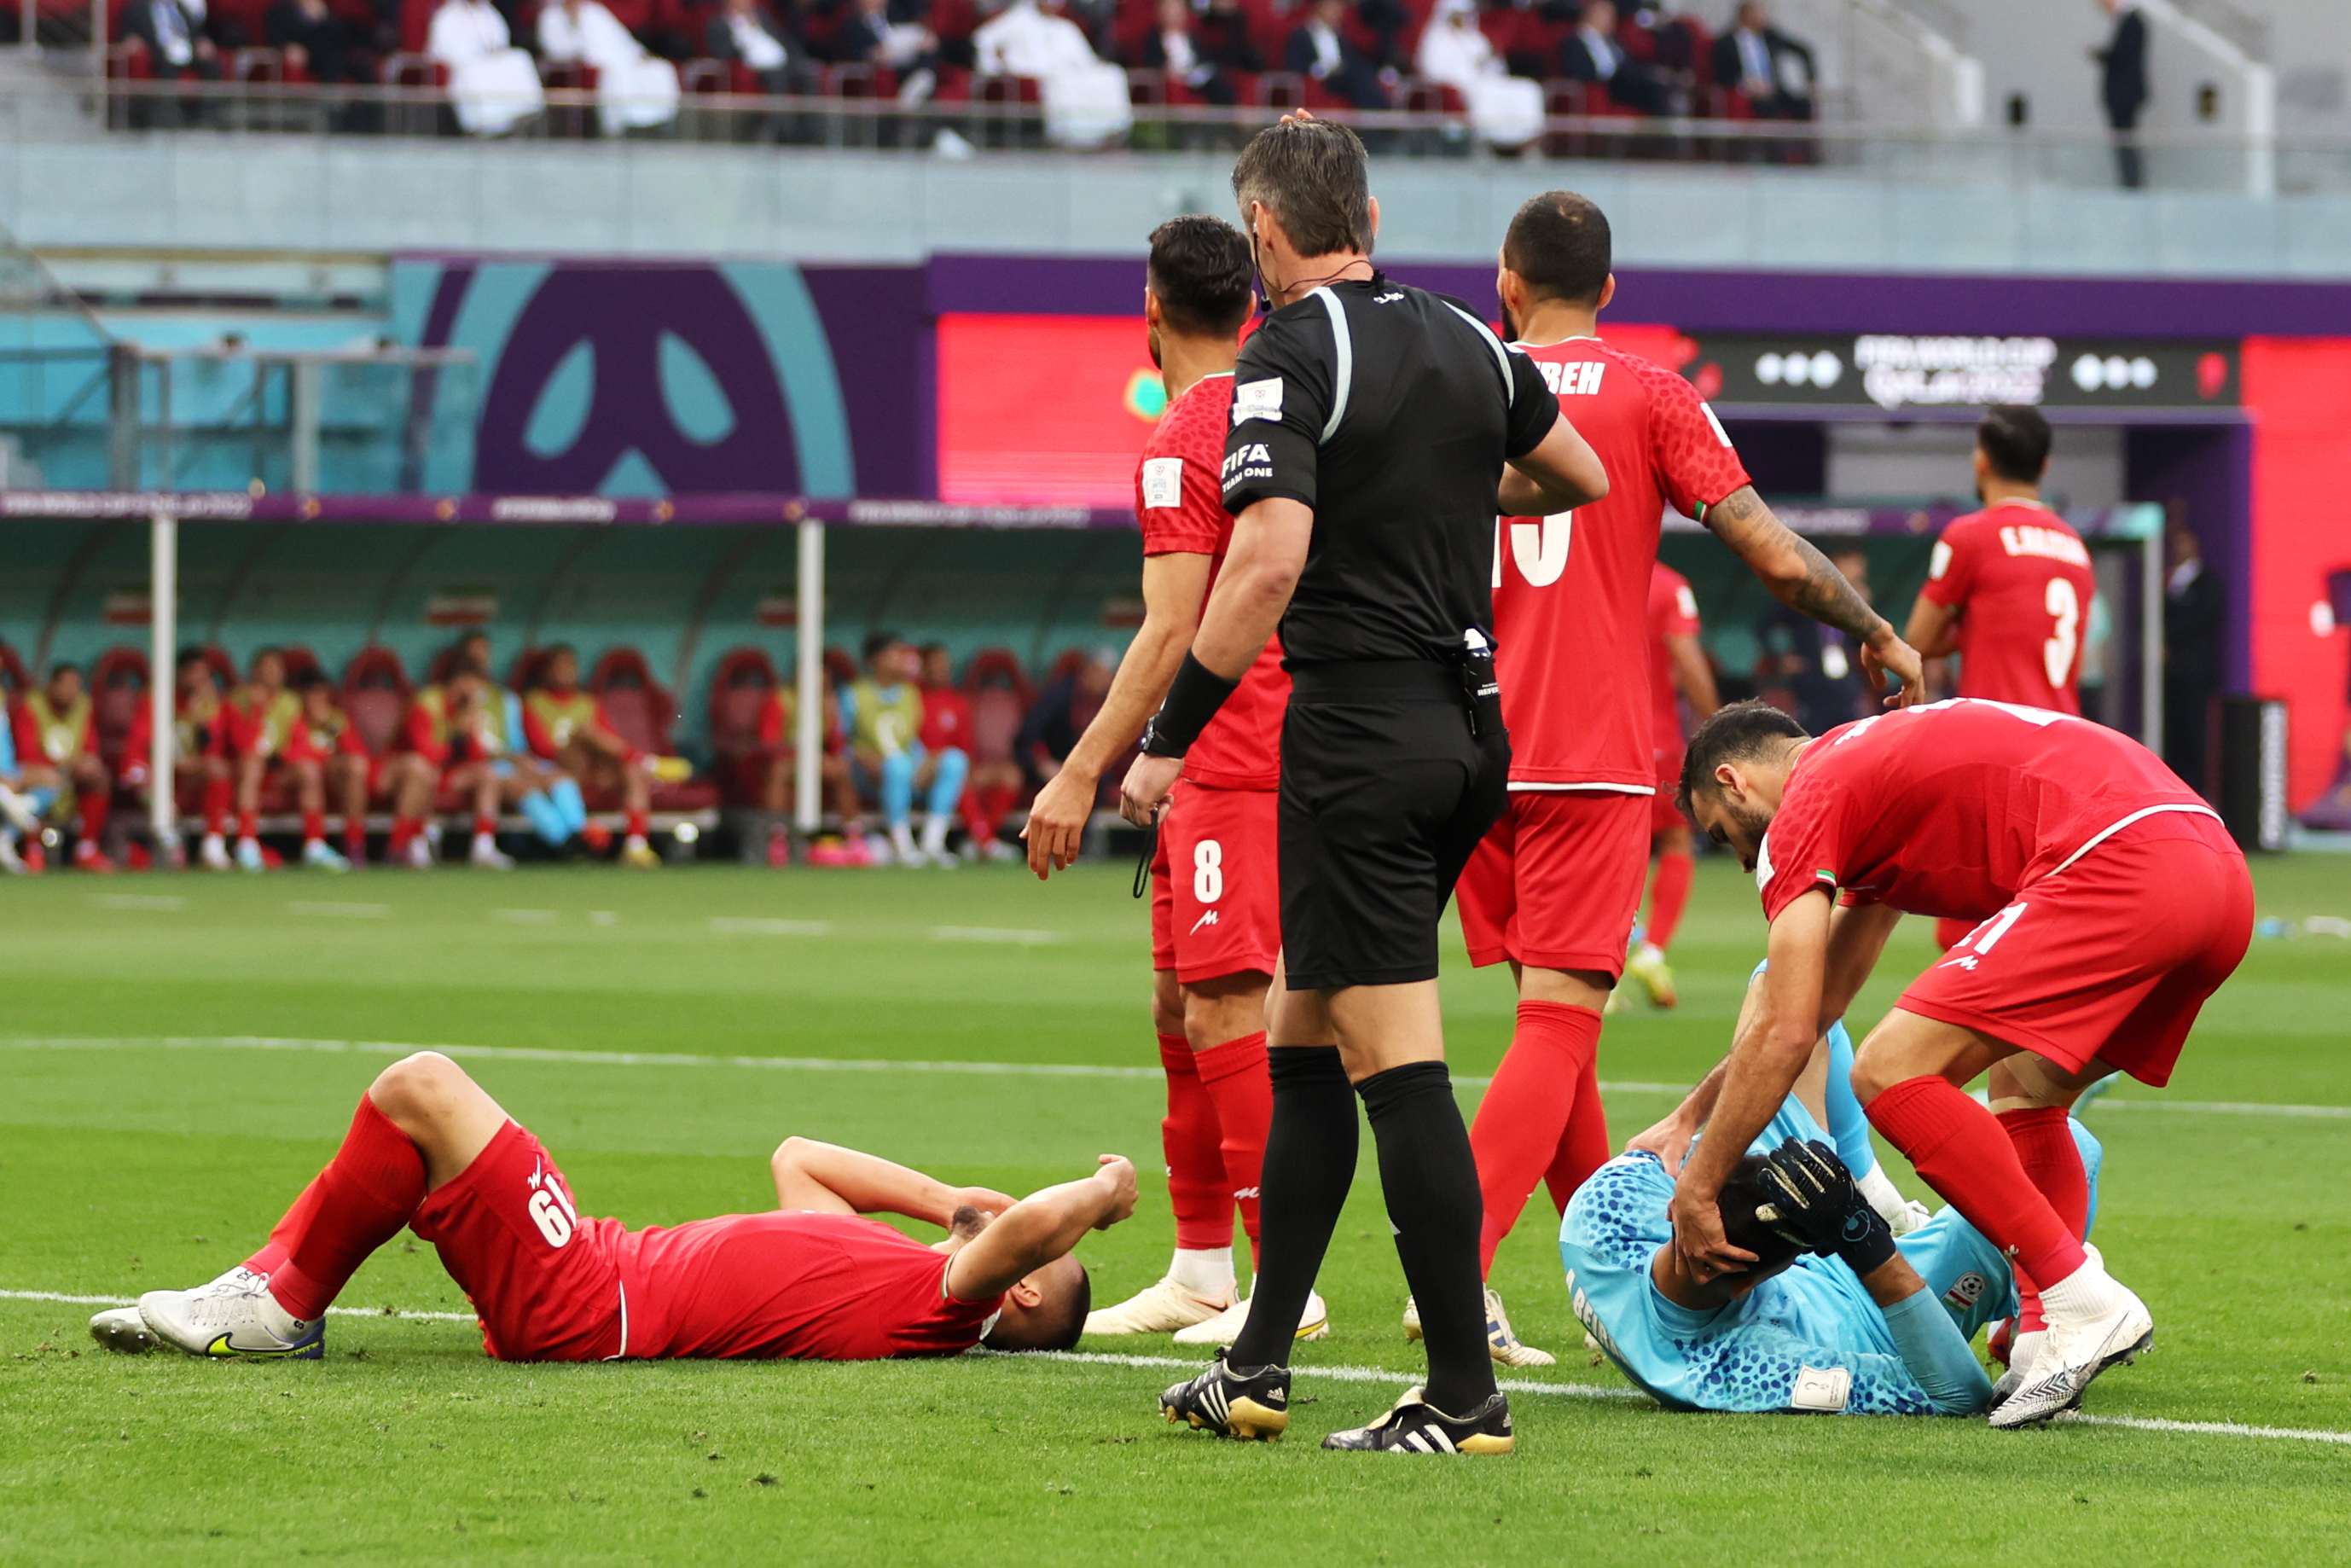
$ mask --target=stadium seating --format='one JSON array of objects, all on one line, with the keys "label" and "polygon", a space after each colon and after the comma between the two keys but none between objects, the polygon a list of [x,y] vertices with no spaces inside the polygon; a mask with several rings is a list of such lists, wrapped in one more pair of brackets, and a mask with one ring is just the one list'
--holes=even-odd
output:
[{"label": "stadium seating", "polygon": [[714,673],[709,696],[707,720],[712,757],[711,776],[725,805],[748,807],[759,804],[769,754],[759,740],[761,716],[778,683],[777,672],[766,651],[754,647],[737,647],[722,656]]},{"label": "stadium seating", "polygon": [[119,645],[105,651],[89,670],[88,684],[92,698],[92,723],[99,756],[112,774],[120,776],[130,735],[147,694],[150,664],[144,650]]},{"label": "stadium seating", "polygon": [[[626,646],[607,650],[599,659],[585,686],[601,703],[607,721],[622,739],[639,751],[656,756],[674,755],[671,729],[677,711],[672,695],[655,681],[641,652]],[[716,808],[721,800],[718,787],[705,778],[656,785],[652,793],[651,809],[657,812],[699,812]],[[618,805],[617,798],[598,790],[590,800],[595,809],[609,810]]]},{"label": "stadium seating", "polygon": [[379,645],[364,648],[347,664],[340,689],[340,703],[371,755],[381,758],[391,749],[414,691],[394,651]]}]

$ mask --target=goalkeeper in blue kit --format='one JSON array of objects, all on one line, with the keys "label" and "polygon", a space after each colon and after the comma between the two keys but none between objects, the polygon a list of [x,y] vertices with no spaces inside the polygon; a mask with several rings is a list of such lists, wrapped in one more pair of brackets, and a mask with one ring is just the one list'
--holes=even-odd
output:
[{"label": "goalkeeper in blue kit", "polygon": [[[1870,1152],[1867,1124],[1849,1087],[1851,1047],[1840,1024],[1816,1050],[1814,1065],[1744,1158],[1719,1200],[1726,1238],[1756,1259],[1749,1269],[1702,1282],[1680,1262],[1667,1214],[1678,1168],[1721,1081],[1719,1069],[1669,1117],[1602,1167],[1579,1189],[1562,1221],[1561,1249],[1574,1312],[1612,1362],[1665,1407],[1679,1410],[1975,1416],[1991,1406],[1994,1386],[1970,1345],[1978,1330],[2016,1311],[2013,1274],[1998,1249],[1951,1207],[1928,1218],[1918,1207],[1898,1207]],[[2070,1124],[2088,1176],[2094,1218],[2102,1147],[2077,1120]]]}]

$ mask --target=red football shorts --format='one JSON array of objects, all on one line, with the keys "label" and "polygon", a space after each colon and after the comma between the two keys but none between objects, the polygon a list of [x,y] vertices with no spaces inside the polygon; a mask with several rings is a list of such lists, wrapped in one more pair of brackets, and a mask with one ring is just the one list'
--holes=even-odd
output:
[{"label": "red football shorts", "polygon": [[1213,789],[1179,779],[1160,825],[1151,873],[1154,967],[1175,970],[1178,981],[1188,984],[1248,972],[1272,973],[1281,948],[1277,791]]},{"label": "red football shorts", "polygon": [[1658,776],[1656,794],[1651,798],[1650,831],[1653,836],[1660,835],[1674,828],[1686,828],[1693,826],[1676,803],[1676,796],[1679,784],[1685,754],[1678,751],[1671,754],[1660,754],[1657,758]]},{"label": "red football shorts", "polygon": [[1507,810],[1473,852],[1456,886],[1457,903],[1470,958],[1480,967],[1510,958],[1537,967],[1603,971],[1621,977],[1648,865],[1652,802],[1649,797],[1624,793],[1512,790]]},{"label": "red football shorts", "polygon": [[2095,1058],[2154,1087],[2166,1084],[2201,1005],[2236,968],[2250,944],[2254,898],[2244,858],[2219,821],[2201,814],[2165,813],[2131,825],[2065,869],[2029,886],[2006,908],[1980,925],[1912,983],[1896,1005],[1907,1010],[1975,1030],[2079,1073]]},{"label": "red football shorts", "polygon": [[480,1321],[487,1354],[501,1360],[587,1361],[611,1359],[625,1354],[628,1329],[619,1260],[623,1228],[618,1220],[579,1216],[565,1180],[538,1139],[510,1119],[462,1174],[431,1193],[411,1223],[414,1234],[434,1245],[445,1269],[465,1292]]}]

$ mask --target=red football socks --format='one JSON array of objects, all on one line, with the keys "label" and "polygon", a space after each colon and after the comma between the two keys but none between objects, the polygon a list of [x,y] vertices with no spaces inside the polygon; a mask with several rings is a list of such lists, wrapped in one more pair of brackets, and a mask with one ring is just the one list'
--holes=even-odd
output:
[{"label": "red football socks", "polygon": [[110,807],[110,799],[107,790],[79,792],[77,798],[80,819],[80,839],[93,845],[101,841]]},{"label": "red football socks", "polygon": [[1694,856],[1688,853],[1666,853],[1659,855],[1650,894],[1650,911],[1646,940],[1662,951],[1669,946],[1686,907],[1694,877]]},{"label": "red football socks", "polygon": [[2046,1283],[2065,1280],[2086,1261],[2075,1222],[2070,1225],[2029,1176],[2014,1145],[1991,1111],[1941,1077],[1928,1075],[1901,1082],[1882,1092],[1865,1108],[1872,1125],[1908,1158],[1920,1176],[2034,1281]]},{"label": "red football socks", "polygon": [[[285,1246],[286,1260],[270,1271],[270,1291],[281,1308],[297,1319],[314,1319],[322,1313],[362,1261],[405,1226],[426,1195],[423,1158],[414,1144],[364,1095],[340,1150],[273,1234],[271,1246]],[[312,1206],[306,1221],[297,1223],[306,1203]]]},{"label": "red football socks", "polygon": [[1253,1266],[1259,1238],[1259,1192],[1264,1152],[1272,1113],[1272,1092],[1268,1066],[1266,1032],[1260,1030],[1195,1053],[1196,1071],[1213,1105],[1220,1134],[1220,1148],[1227,1192],[1238,1207],[1241,1225],[1251,1245]]},{"label": "red football socks", "polygon": [[1562,1207],[1586,1176],[1609,1157],[1607,1132],[1596,1085],[1596,1047],[1603,1019],[1593,1009],[1524,999],[1519,1003],[1515,1036],[1478,1110],[1469,1136],[1480,1179],[1484,1215],[1480,1238],[1481,1269],[1489,1272],[1494,1254],[1539,1183],[1546,1183]]},{"label": "red football socks", "polygon": [[205,780],[202,793],[202,807],[206,832],[214,835],[225,835],[234,799],[232,783],[227,779],[214,779]]},{"label": "red football socks", "polygon": [[[2089,1196],[2086,1173],[2070,1129],[2070,1113],[2066,1107],[2039,1107],[1999,1113],[1997,1116],[2027,1175],[2078,1239],[2086,1228]],[[2038,1290],[2022,1270],[2017,1282],[2020,1296],[2019,1332],[2033,1332],[2044,1327]]]},{"label": "red football socks", "polygon": [[305,841],[323,841],[325,834],[325,815],[322,810],[305,810],[303,813],[302,831]]},{"label": "red football socks", "polygon": [[628,835],[643,839],[650,833],[649,810],[644,809],[633,809],[627,811],[625,831]]},{"label": "red football socks", "polygon": [[292,1248],[317,1211],[322,1189],[323,1176],[313,1178],[274,1228],[266,1245],[244,1262],[244,1268],[264,1276],[274,1276],[287,1260]]},{"label": "red football socks", "polygon": [[474,831],[476,836],[490,835],[494,836],[496,831],[497,822],[495,815],[481,813],[477,813],[474,820]]},{"label": "red football socks", "polygon": [[1186,1038],[1162,1034],[1157,1038],[1167,1086],[1167,1112],[1161,1126],[1171,1203],[1176,1223],[1176,1249],[1188,1251],[1229,1249],[1232,1233],[1232,1201],[1227,1179],[1216,1105],[1204,1084]]},{"label": "red football socks", "polygon": [[242,810],[239,814],[239,834],[241,838],[257,838],[257,810]]}]

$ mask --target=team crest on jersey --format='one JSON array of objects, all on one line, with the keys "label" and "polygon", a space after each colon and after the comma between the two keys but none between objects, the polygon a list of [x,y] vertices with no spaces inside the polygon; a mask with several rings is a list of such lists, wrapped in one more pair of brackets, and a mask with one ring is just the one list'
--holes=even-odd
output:
[{"label": "team crest on jersey", "polygon": [[1943,1295],[1944,1303],[1955,1312],[1964,1313],[1977,1304],[1989,1288],[1990,1281],[1980,1273],[1970,1271],[1959,1276]]},{"label": "team crest on jersey", "polygon": [[1277,377],[1237,384],[1230,420],[1235,427],[1251,419],[1279,423],[1282,416],[1283,381]]}]

